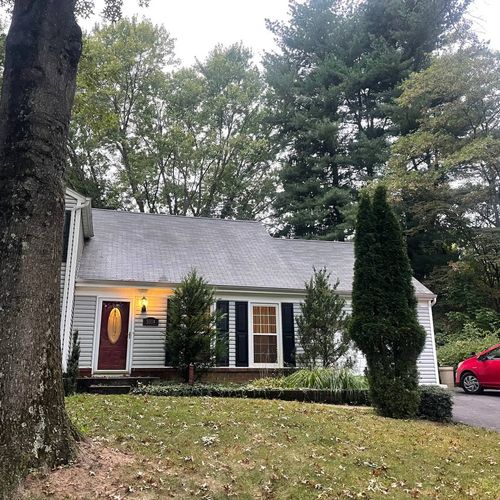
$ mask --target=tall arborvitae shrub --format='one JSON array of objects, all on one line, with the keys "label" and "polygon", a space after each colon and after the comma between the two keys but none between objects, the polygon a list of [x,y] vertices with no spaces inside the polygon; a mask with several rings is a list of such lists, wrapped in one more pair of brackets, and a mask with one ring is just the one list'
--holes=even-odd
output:
[{"label": "tall arborvitae shrub", "polygon": [[215,290],[208,285],[206,281],[193,270],[186,276],[175,290],[173,296],[169,299],[167,321],[166,344],[166,350],[172,366],[180,370],[185,379],[188,380],[189,374],[189,365],[193,364],[196,369],[203,369],[213,365],[216,358],[216,349],[221,348],[216,340],[217,334],[217,323],[220,318],[220,314],[214,310],[215,298]]},{"label": "tall arborvitae shrub", "polygon": [[375,192],[372,204],[365,195],[361,200],[357,221],[355,247],[355,266],[353,290],[352,319],[350,330],[353,339],[366,357],[372,402],[381,415],[397,418],[410,418],[416,415],[420,401],[418,386],[417,360],[425,344],[425,332],[417,320],[416,300],[413,286],[411,269],[401,228],[395,215],[387,201],[385,187],[379,186]]},{"label": "tall arborvitae shrub", "polygon": [[347,330],[347,316],[344,311],[345,299],[336,292],[339,282],[332,286],[330,282],[330,275],[325,268],[318,270],[314,269],[314,273],[309,282],[305,284],[306,288],[306,294],[304,302],[301,306],[301,314],[297,319],[297,329],[298,339],[303,351],[299,356],[299,362],[304,366],[312,368],[319,364],[324,367],[331,367],[337,365],[342,357],[348,353],[350,342]]}]

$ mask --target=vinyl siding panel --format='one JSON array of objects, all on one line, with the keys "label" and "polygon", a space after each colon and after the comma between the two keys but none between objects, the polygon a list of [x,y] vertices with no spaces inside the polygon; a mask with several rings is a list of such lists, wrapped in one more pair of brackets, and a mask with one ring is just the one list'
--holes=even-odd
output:
[{"label": "vinyl siding panel", "polygon": [[436,366],[435,349],[432,331],[433,331],[431,310],[428,301],[423,301],[418,303],[417,313],[419,322],[422,325],[426,332],[426,339],[424,348],[417,362],[420,378],[420,382],[424,384],[439,384],[438,375],[436,372]]},{"label": "vinyl siding panel", "polygon": [[95,296],[77,296],[75,298],[74,312],[73,317],[73,331],[78,330],[78,336],[80,344],[80,360],[79,364],[80,368],[92,368],[92,360],[93,346],[95,322],[97,299]]},{"label": "vinyl siding panel", "polygon": [[[165,342],[166,326],[167,304],[167,296],[148,296],[148,304],[146,313],[141,313],[141,300],[142,296],[136,296],[134,302],[134,322],[132,364],[132,368],[146,368],[161,367],[165,366]],[[147,317],[156,317],[159,321],[159,326],[143,326],[143,319]]]}]

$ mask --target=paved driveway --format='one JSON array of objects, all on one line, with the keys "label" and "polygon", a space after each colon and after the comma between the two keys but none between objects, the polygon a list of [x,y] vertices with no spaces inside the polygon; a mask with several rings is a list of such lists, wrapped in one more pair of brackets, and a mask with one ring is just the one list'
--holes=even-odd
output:
[{"label": "paved driveway", "polygon": [[486,391],[482,394],[478,395],[469,395],[464,393],[461,389],[457,389],[455,393],[453,415],[454,421],[474,426],[488,428],[500,432],[500,391]]}]

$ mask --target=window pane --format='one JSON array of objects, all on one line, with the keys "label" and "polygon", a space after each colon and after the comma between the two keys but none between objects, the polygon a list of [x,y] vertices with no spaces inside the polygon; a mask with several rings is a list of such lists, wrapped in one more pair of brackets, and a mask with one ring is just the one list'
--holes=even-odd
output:
[{"label": "window pane", "polygon": [[277,332],[276,306],[253,306],[253,332],[256,334],[276,334]]},{"label": "window pane", "polygon": [[254,363],[277,363],[277,337],[269,335],[254,335]]}]

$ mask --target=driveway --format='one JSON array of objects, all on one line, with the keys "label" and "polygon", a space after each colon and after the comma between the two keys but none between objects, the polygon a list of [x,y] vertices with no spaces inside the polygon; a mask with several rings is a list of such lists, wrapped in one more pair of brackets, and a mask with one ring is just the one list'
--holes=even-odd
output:
[{"label": "driveway", "polygon": [[491,390],[479,395],[470,395],[466,394],[460,389],[455,389],[453,416],[454,421],[478,427],[482,427],[494,430],[500,432],[500,391],[495,391]]}]

